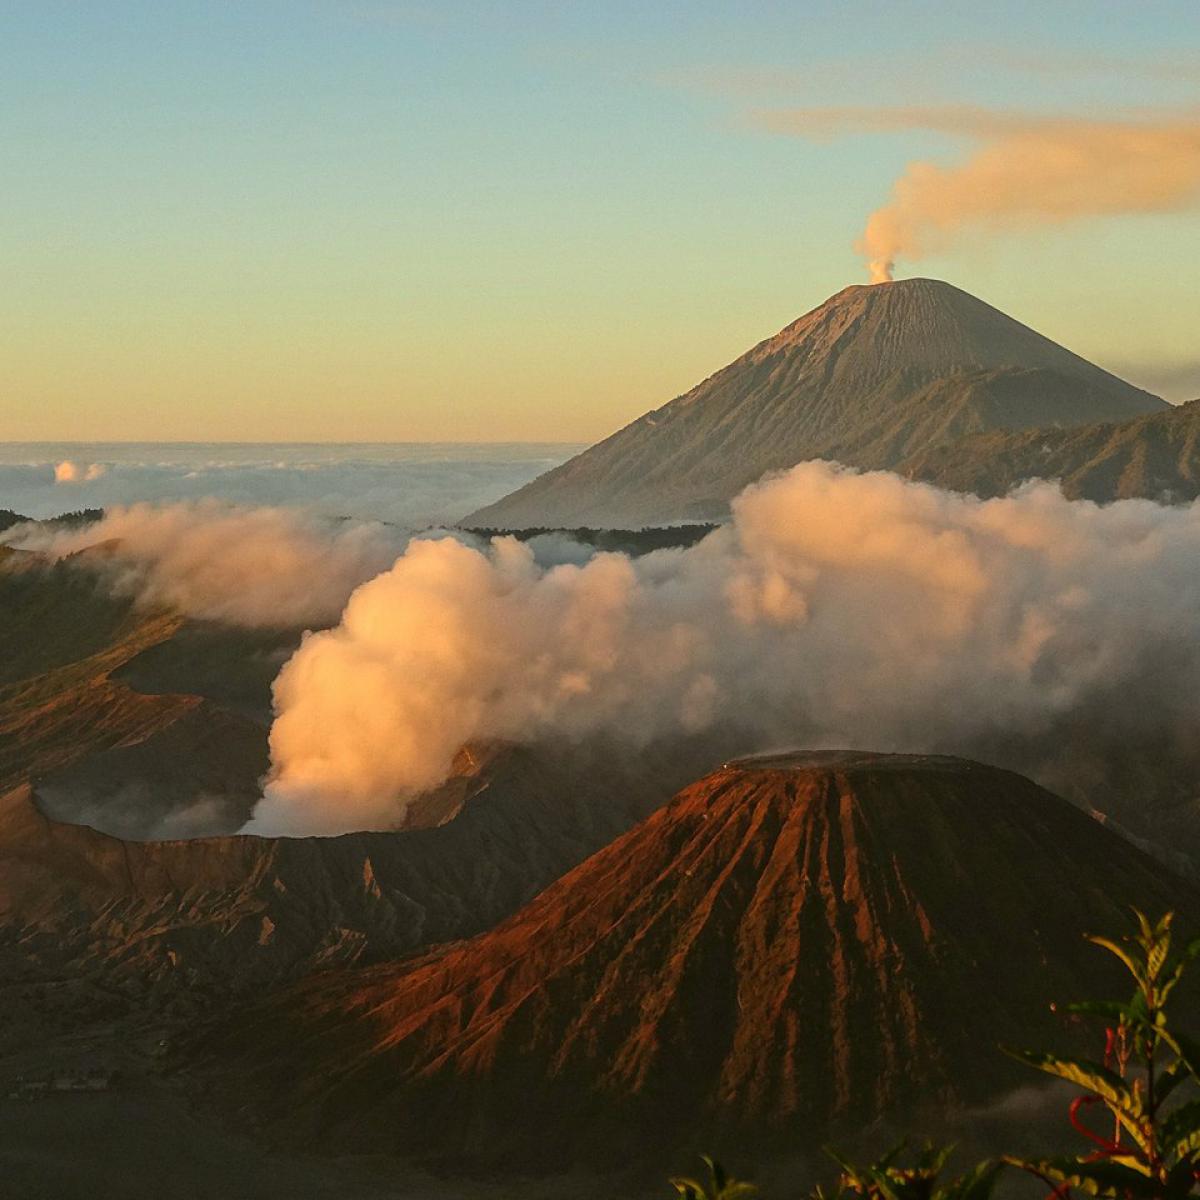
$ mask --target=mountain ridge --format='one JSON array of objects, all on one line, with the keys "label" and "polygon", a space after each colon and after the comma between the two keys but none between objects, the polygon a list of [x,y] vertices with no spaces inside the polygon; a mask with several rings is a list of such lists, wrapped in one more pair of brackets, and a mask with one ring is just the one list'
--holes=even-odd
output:
[{"label": "mountain ridge", "polygon": [[1029,479],[1055,480],[1068,498],[1101,502],[1138,498],[1167,503],[1186,502],[1200,498],[1200,399],[1125,422],[1098,422],[1067,429],[976,432],[948,446],[931,446],[909,457],[898,469],[908,477],[949,489],[986,497],[1001,495]]}]

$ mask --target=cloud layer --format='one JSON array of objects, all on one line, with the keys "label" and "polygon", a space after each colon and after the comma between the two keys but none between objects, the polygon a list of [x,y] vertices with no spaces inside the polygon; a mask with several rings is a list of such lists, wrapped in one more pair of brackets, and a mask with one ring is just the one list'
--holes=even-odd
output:
[{"label": "cloud layer", "polygon": [[40,519],[81,507],[128,506],[142,502],[169,503],[213,498],[244,506],[298,507],[329,516],[388,521],[415,528],[448,523],[505,495],[574,453],[578,447],[545,445],[348,446],[94,446],[43,445],[0,445],[0,506]]},{"label": "cloud layer", "polygon": [[856,475],[825,463],[809,463],[749,488],[734,504],[734,521],[689,550],[657,552],[635,561],[614,554],[544,570],[525,546],[500,538],[486,552],[452,542],[414,541],[390,569],[356,590],[336,628],[309,636],[277,680],[272,774],[251,828],[262,831],[326,832],[394,824],[411,795],[443,779],[459,746],[476,739],[534,740],[615,731],[635,746],[656,737],[732,724],[746,731],[746,750],[785,746],[831,746],[976,754],[1032,771],[1048,782],[1109,771],[1109,757],[1154,741],[1156,753],[1194,758],[1200,700],[1200,507],[1162,508],[1136,500],[1103,507],[1066,501],[1052,485],[1033,485],[1008,498],[983,502],[881,474]]}]

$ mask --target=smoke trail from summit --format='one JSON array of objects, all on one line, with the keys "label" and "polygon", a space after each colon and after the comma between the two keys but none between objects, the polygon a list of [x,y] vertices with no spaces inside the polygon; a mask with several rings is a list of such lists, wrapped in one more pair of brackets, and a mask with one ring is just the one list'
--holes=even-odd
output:
[{"label": "smoke trail from summit", "polygon": [[890,280],[897,259],[914,261],[952,247],[960,237],[973,234],[993,234],[1066,224],[1097,217],[1194,211],[1200,206],[1200,111],[1172,112],[1105,120],[948,106],[924,108],[842,108],[786,110],[757,113],[756,122],[771,131],[817,137],[854,133],[933,132],[970,143],[971,149],[964,161],[948,165],[922,160],[912,161],[893,186],[890,201],[872,213],[854,248],[867,260],[871,283]]}]

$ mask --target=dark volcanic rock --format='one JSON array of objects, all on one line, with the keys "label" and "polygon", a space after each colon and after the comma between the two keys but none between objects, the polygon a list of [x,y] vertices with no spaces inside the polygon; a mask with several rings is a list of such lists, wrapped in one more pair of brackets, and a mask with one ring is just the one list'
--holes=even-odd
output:
[{"label": "dark volcanic rock", "polygon": [[323,975],[224,1022],[198,1050],[223,1085],[222,1096],[283,1139],[310,1139],[310,1144],[398,1149],[459,1165],[560,1167],[588,1156],[662,1154],[684,1142],[701,1147],[800,1146],[900,1113],[909,1129],[921,1110],[982,1102],[1027,1079],[996,1045],[1062,1042],[1048,1003],[1124,987],[1082,932],[1123,929],[1130,904],[1181,911],[1193,927],[1200,918],[1198,894],[1112,832],[1021,776],[956,759],[824,753],[735,762],[683,790],[674,801],[556,883],[494,931],[403,963]]},{"label": "dark volcanic rock", "polygon": [[503,747],[461,769],[440,794],[427,798],[431,828],[319,838],[228,837],[146,842],[125,842],[88,828],[55,822],[42,814],[28,785],[0,797],[0,948],[29,980],[69,976],[108,980],[113,986],[156,987],[162,1000],[198,1008],[335,964],[375,962],[488,928],[663,802],[689,777],[720,752],[699,739],[628,756],[607,745],[531,749]]}]

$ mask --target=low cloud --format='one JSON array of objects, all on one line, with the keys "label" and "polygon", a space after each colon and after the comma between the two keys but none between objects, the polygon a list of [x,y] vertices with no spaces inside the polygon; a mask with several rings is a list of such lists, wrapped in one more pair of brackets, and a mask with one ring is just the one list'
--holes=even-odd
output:
[{"label": "low cloud", "polygon": [[68,460],[64,460],[56,464],[54,468],[54,483],[62,484],[90,483],[100,479],[106,474],[107,469],[104,464],[96,463],[85,465]]},{"label": "low cloud", "polygon": [[332,521],[294,510],[271,508],[242,509],[211,501],[160,507],[145,504],[109,510],[101,521],[76,530],[24,525],[7,532],[4,542],[57,559],[83,554],[81,566],[98,572],[115,592],[136,597],[143,605],[169,608],[190,616],[255,627],[319,626],[336,621],[353,589],[390,565],[409,541],[406,532],[376,523]]},{"label": "low cloud", "polygon": [[67,508],[129,506],[144,502],[161,504],[216,499],[237,505],[300,508],[325,516],[387,521],[413,528],[451,523],[509,493],[571,455],[578,447],[568,445],[340,447],[59,447],[0,445],[0,506],[37,518],[52,517]]}]

